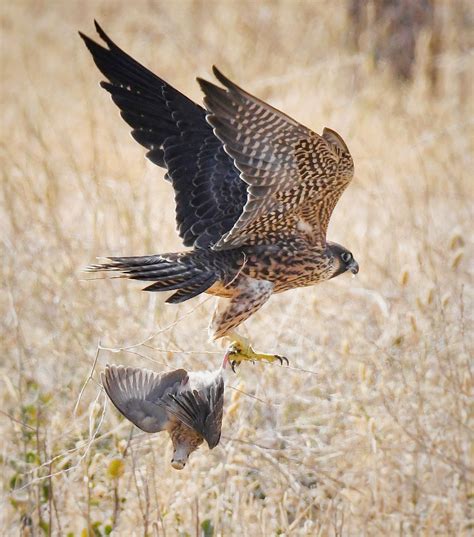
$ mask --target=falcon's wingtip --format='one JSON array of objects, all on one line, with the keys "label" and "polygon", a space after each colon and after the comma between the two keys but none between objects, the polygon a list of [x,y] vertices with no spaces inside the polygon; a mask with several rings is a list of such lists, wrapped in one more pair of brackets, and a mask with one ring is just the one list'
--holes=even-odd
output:
[{"label": "falcon's wingtip", "polygon": [[109,46],[113,44],[109,37],[108,36],[102,28],[96,19],[94,19],[94,25],[97,33]]},{"label": "falcon's wingtip", "polygon": [[218,80],[222,82],[223,81],[221,80],[226,78],[216,65],[212,65],[212,71],[214,75]]},{"label": "falcon's wingtip", "polygon": [[[214,65],[212,67],[212,71],[217,80],[227,89],[231,89],[236,88],[236,85],[229,79]],[[211,82],[200,77],[197,77],[196,79],[203,92],[206,93],[209,89],[213,90],[218,89],[223,91],[223,89]]]},{"label": "falcon's wingtip", "polygon": [[223,91],[219,86],[217,86],[213,83],[205,79],[200,77],[196,77],[196,80],[199,85],[202,92],[206,95],[210,92],[217,89]]},{"label": "falcon's wingtip", "polygon": [[[108,36],[100,25],[96,19],[94,19],[94,24],[96,31],[99,36],[106,44],[109,48],[110,51],[113,48],[118,48],[112,40]],[[92,53],[91,46],[103,48],[103,46],[92,39],[81,31],[77,31],[79,35],[85,43],[88,48]]]},{"label": "falcon's wingtip", "polygon": [[218,69],[216,65],[212,65],[212,70],[214,75],[221,84],[228,89],[233,89],[237,88],[236,84],[235,84]]}]

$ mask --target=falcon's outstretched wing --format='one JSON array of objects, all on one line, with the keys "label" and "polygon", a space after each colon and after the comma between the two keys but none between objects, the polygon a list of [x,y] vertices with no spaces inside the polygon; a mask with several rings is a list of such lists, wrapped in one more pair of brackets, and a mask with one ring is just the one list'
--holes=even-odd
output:
[{"label": "falcon's outstretched wing", "polygon": [[243,180],[248,186],[248,198],[242,213],[231,230],[219,240],[214,249],[234,248],[244,244],[256,244],[278,241],[282,236],[307,235],[310,241],[324,245],[327,227],[333,208],[353,176],[353,161],[347,148],[340,135],[326,128],[321,137],[286,115],[244,91],[228,79],[214,67],[213,72],[225,89],[204,80],[198,79],[205,96],[205,104],[210,113],[207,118],[217,136],[224,144],[226,152],[233,158]]},{"label": "falcon's outstretched wing", "polygon": [[100,85],[111,94],[113,100],[120,109],[122,117],[132,128],[132,136],[148,150],[147,157],[158,166],[167,168],[167,178],[171,181],[175,191],[176,205],[176,216],[179,233],[186,246],[208,247],[218,241],[223,234],[230,230],[239,216],[246,201],[246,186],[241,180],[232,160],[224,151],[222,142],[215,136],[205,117],[206,111],[132,58],[117,46],[95,21],[96,30],[108,48],[80,33],[97,66],[107,80]]},{"label": "falcon's outstretched wing", "polygon": [[218,444],[220,439],[223,415],[224,391],[224,383],[222,375],[218,375],[215,380],[209,387],[202,390],[183,391],[176,395],[170,394],[169,398],[166,402],[166,407],[170,413],[174,414],[179,420],[189,427],[201,434],[208,444],[209,448],[212,449]]},{"label": "falcon's outstretched wing", "polygon": [[107,365],[105,371],[101,375],[101,379],[106,392],[118,410],[129,420],[141,429],[149,433],[165,430],[169,421],[169,416],[163,401],[167,399],[170,394],[176,394],[181,384],[185,383],[188,375],[183,368],[166,373],[158,374],[146,369],[141,369],[121,366]]}]

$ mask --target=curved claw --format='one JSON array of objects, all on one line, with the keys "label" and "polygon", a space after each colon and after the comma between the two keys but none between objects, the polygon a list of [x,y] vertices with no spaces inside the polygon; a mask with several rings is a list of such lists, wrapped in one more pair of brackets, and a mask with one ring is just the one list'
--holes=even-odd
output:
[{"label": "curved claw", "polygon": [[289,365],[289,361],[285,356],[275,355],[275,356],[279,361],[281,366],[283,366],[284,362],[287,366]]},{"label": "curved claw", "polygon": [[230,362],[231,368],[234,373],[236,373],[236,366],[237,368],[240,364],[240,363],[234,360],[231,360]]}]

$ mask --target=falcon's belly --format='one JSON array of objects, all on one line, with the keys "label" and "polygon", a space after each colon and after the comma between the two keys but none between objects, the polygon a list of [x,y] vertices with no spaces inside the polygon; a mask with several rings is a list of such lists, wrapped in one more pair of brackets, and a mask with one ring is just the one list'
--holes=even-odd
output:
[{"label": "falcon's belly", "polygon": [[333,259],[323,251],[310,248],[305,244],[303,249],[299,243],[285,242],[286,243],[252,247],[242,249],[242,261],[233,266],[232,271],[227,271],[226,275],[208,289],[207,293],[222,297],[232,298],[245,286],[250,277],[252,281],[263,280],[273,284],[273,294],[295,288],[313,285],[331,278],[334,272]]}]

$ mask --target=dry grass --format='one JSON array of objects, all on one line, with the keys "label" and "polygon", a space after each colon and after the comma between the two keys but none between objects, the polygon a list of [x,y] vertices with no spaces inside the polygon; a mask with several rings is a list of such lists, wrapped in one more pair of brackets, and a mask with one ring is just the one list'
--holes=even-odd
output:
[{"label": "dry grass", "polygon": [[[472,527],[472,459],[469,454],[472,431],[472,280],[473,108],[472,85],[472,10],[468,1],[439,2],[443,18],[439,95],[431,98],[425,74],[429,34],[419,36],[414,83],[400,86],[383,69],[375,72],[369,55],[349,50],[345,3],[328,2],[44,2],[27,0],[1,4],[2,44],[1,104],[2,120],[0,218],[2,291],[1,295],[0,450],[4,477],[0,521],[6,535],[18,535],[20,524],[51,535],[102,535],[115,526],[114,535],[253,535],[467,535]],[[199,299],[178,307],[164,306],[162,297],[139,292],[139,283],[85,281],[80,269],[99,255],[153,253],[181,248],[174,229],[173,195],[160,170],[147,163],[107,95],[96,85],[100,77],[76,32],[79,28],[92,36],[94,16],[121,46],[196,100],[200,98],[194,76],[209,76],[213,62],[245,87],[317,130],[327,125],[343,133],[356,162],[356,178],[338,206],[330,227],[329,237],[350,247],[361,265],[361,274],[273,298],[246,326],[257,348],[275,350],[292,358],[289,370],[267,365],[244,366],[229,381],[222,443],[213,451],[199,449],[183,473],[170,468],[170,449],[166,437],[141,435],[107,406],[96,377],[107,361],[151,367],[216,367],[223,351],[207,341],[206,327],[213,299],[199,306]],[[97,368],[74,413],[75,403],[97,355]]]}]

